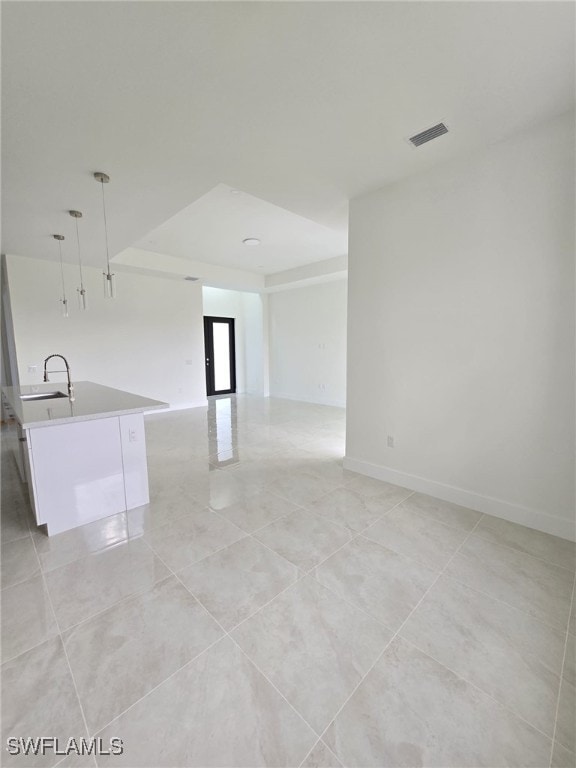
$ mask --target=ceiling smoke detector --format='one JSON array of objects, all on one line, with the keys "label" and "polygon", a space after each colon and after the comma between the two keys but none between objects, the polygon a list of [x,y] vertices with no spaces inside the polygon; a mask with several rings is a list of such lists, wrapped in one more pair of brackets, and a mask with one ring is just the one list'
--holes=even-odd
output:
[{"label": "ceiling smoke detector", "polygon": [[186,276],[185,275],[184,280],[194,282],[194,281],[198,281],[199,279],[198,277],[190,276]]},{"label": "ceiling smoke detector", "polygon": [[448,133],[448,129],[446,125],[441,122],[409,138],[409,140],[416,148],[444,134]]},{"label": "ceiling smoke detector", "polygon": [[261,243],[260,239],[252,237],[248,237],[250,238],[246,238],[242,241],[244,245],[251,246],[257,246]]}]

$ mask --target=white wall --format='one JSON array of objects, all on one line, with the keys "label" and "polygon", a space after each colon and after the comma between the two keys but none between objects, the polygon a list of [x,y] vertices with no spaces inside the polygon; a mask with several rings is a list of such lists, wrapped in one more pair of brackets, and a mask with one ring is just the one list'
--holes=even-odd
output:
[{"label": "white wall", "polygon": [[[563,117],[497,144],[471,158],[455,162],[352,201],[350,210],[347,465],[351,468],[566,537],[574,538],[575,413],[574,405],[574,115]],[[394,436],[395,448],[387,448],[387,435]]]},{"label": "white wall", "polygon": [[346,399],[346,303],[347,281],[341,280],[286,290],[269,294],[270,364],[270,392],[272,396],[326,404],[344,406]]},{"label": "white wall", "polygon": [[264,310],[262,297],[257,293],[252,293],[208,287],[202,289],[203,303],[203,315],[235,318],[235,340],[237,393],[264,394],[264,353],[263,338]]},{"label": "white wall", "polygon": [[[201,405],[206,402],[204,364],[201,286],[194,283],[122,273],[117,274],[117,299],[107,300],[103,297],[102,270],[84,267],[85,284],[87,289],[88,309],[84,312],[78,311],[76,291],[78,268],[65,264],[65,276],[70,307],[70,318],[60,316],[60,269],[58,263],[8,255],[7,265],[20,379],[22,385],[41,382],[43,361],[49,354],[60,353],[68,358],[74,381],[87,380],[165,401],[176,407]],[[28,365],[38,365],[35,373],[28,373]]]},{"label": "white wall", "polygon": [[241,296],[243,310],[245,343],[244,348],[245,360],[246,392],[257,395],[264,396],[269,396],[268,365],[268,350],[265,330],[268,322],[268,297],[260,294],[244,292]]}]

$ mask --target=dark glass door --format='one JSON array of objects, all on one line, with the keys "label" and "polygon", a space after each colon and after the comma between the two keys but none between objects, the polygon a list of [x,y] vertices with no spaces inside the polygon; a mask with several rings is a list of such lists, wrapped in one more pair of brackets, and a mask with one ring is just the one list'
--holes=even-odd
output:
[{"label": "dark glass door", "polygon": [[227,318],[204,316],[205,355],[207,396],[236,393],[234,318]]}]

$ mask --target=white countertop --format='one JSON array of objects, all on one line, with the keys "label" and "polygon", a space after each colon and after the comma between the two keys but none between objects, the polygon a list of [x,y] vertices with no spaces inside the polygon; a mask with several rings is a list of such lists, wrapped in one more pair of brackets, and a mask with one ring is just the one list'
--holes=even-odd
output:
[{"label": "white countertop", "polygon": [[17,387],[3,387],[2,390],[14,413],[16,419],[24,429],[124,415],[169,407],[167,403],[147,398],[124,391],[89,382],[73,382],[75,399],[72,403],[68,398],[28,401],[21,400],[19,395],[57,391],[67,394],[67,382],[53,382]]}]

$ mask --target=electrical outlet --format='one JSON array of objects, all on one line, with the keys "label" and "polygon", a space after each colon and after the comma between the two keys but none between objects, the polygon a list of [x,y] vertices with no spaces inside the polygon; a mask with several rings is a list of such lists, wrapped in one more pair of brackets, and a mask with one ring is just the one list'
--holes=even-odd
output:
[{"label": "electrical outlet", "polygon": [[387,438],[387,446],[390,448],[394,448],[394,436],[388,435]]},{"label": "electrical outlet", "polygon": [[129,429],[129,441],[132,442],[136,442],[137,440],[137,433],[135,429]]},{"label": "electrical outlet", "polygon": [[28,365],[28,373],[33,374],[35,374],[37,371],[37,365],[35,364],[32,364]]}]

